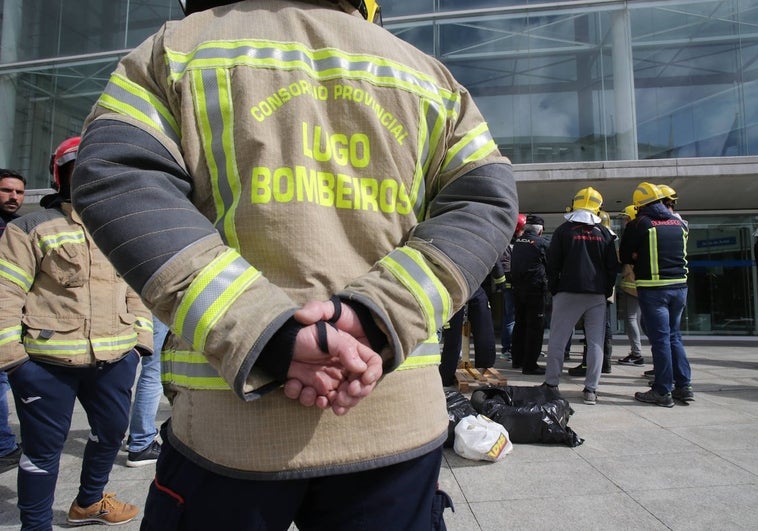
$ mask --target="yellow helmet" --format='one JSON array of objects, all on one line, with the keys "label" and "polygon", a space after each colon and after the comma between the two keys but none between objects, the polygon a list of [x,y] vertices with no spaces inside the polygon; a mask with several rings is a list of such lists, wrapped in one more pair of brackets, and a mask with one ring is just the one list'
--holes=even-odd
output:
[{"label": "yellow helmet", "polygon": [[583,209],[588,210],[597,215],[599,212],[602,205],[603,199],[600,193],[592,187],[588,187],[580,190],[574,195],[572,206],[572,210]]},{"label": "yellow helmet", "polygon": [[603,210],[599,210],[598,214],[596,214],[600,217],[601,221],[601,224],[607,228],[611,229],[611,221],[609,213]]},{"label": "yellow helmet", "polygon": [[381,16],[381,6],[374,0],[349,0],[359,11],[367,21],[381,25],[382,25]]},{"label": "yellow helmet", "polygon": [[637,209],[638,208],[633,205],[628,205],[623,209],[622,214],[630,218],[630,222],[633,218],[634,220],[637,214]]},{"label": "yellow helmet", "polygon": [[633,192],[633,205],[638,208],[661,199],[664,197],[660,189],[654,184],[647,182],[641,182]]},{"label": "yellow helmet", "polygon": [[662,194],[664,198],[667,198],[676,201],[678,198],[675,190],[671,187],[667,185],[663,184],[659,184],[658,187]]}]

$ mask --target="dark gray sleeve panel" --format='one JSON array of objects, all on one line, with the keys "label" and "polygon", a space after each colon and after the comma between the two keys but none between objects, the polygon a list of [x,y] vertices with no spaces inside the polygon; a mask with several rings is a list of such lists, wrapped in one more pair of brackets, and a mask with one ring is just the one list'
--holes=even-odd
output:
[{"label": "dark gray sleeve panel", "polygon": [[470,293],[474,292],[506,248],[514,231],[518,212],[518,197],[510,164],[501,163],[482,166],[459,177],[445,186],[429,205],[429,218],[418,225],[413,235],[430,242],[448,256],[459,268],[466,280]]},{"label": "dark gray sleeve panel", "polygon": [[73,204],[96,243],[131,287],[139,293],[154,273],[177,253],[197,240],[217,232],[209,220],[200,213],[188,198],[192,190],[190,177],[183,168],[155,138],[138,128],[116,120],[97,120],[89,126],[82,139],[72,180],[72,198]]}]

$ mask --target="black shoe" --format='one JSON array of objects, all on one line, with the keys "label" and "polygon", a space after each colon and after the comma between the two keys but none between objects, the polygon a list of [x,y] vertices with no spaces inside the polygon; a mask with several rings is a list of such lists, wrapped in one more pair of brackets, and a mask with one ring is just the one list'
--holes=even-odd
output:
[{"label": "black shoe", "polygon": [[654,369],[649,369],[651,370],[644,371],[643,375],[646,377],[650,378],[654,378],[655,374],[655,373]]},{"label": "black shoe", "polygon": [[0,473],[10,470],[17,467],[22,454],[21,448],[18,445],[15,450],[8,454],[4,456],[0,457]]},{"label": "black shoe", "polygon": [[129,452],[126,464],[127,467],[138,467],[156,463],[161,451],[161,444],[155,439],[148,447],[141,451],[135,452]]},{"label": "black shoe", "polygon": [[587,366],[580,363],[578,366],[571,368],[568,369],[568,374],[572,376],[586,376]]},{"label": "black shoe", "polygon": [[691,386],[676,387],[671,393],[673,398],[682,402],[690,402],[695,400],[693,391]]},{"label": "black shoe", "polygon": [[647,403],[651,403],[663,407],[670,408],[674,406],[674,402],[671,393],[666,393],[665,395],[661,395],[653,389],[646,392],[636,392],[634,396],[636,400]]},{"label": "black shoe", "polygon": [[601,371],[602,374],[610,374],[612,371],[610,364],[603,364]]},{"label": "black shoe", "polygon": [[540,366],[536,366],[536,367],[528,369],[526,368],[522,369],[522,374],[527,375],[544,375],[546,371],[545,368],[544,368]]}]

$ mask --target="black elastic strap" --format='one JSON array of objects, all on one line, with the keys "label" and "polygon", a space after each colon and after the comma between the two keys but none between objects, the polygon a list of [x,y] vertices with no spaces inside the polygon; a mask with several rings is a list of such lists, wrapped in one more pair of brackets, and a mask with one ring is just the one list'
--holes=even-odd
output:
[{"label": "black elastic strap", "polygon": [[317,332],[317,339],[318,345],[322,352],[329,354],[328,345],[328,338],[326,326],[326,321],[319,321],[315,323]]},{"label": "black elastic strap", "polygon": [[334,306],[334,313],[333,318],[329,319],[329,323],[336,323],[339,319],[341,315],[342,311],[342,303],[341,299],[337,296],[333,295],[330,299]]}]

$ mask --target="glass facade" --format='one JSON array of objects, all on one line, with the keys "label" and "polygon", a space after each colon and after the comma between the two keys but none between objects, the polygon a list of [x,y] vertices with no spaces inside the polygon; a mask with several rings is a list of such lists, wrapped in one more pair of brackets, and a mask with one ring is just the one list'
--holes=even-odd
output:
[{"label": "glass facade", "polygon": [[[548,163],[563,167],[589,161],[738,157],[758,154],[758,0],[568,0],[383,0],[384,27],[445,63],[476,99],[500,147],[515,164]],[[176,0],[0,0],[0,108],[4,126],[0,131],[0,167],[16,168],[29,178],[31,188],[47,188],[49,155],[60,140],[79,133],[84,119],[119,59],[167,20],[183,17]],[[714,205],[713,211],[686,215],[690,222],[690,297],[684,331],[702,334],[756,334],[756,271],[751,242],[758,223],[755,212],[731,212],[728,204]]]}]

